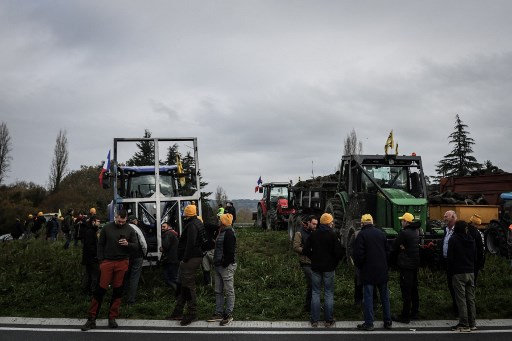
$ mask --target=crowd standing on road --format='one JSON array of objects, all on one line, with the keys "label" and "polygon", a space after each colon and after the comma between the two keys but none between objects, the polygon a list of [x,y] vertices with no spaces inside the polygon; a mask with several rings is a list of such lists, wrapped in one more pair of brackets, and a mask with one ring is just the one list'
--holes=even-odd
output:
[{"label": "crowd standing on road", "polygon": [[[114,222],[107,224],[99,231],[101,220],[95,215],[96,210],[91,207],[88,219],[81,211],[77,218],[73,218],[74,210],[70,208],[64,218],[54,214],[47,222],[42,212],[28,215],[24,223],[17,219],[11,234],[18,239],[34,237],[53,241],[61,231],[65,239],[64,248],[68,249],[72,241],[82,243],[82,263],[84,267],[82,290],[84,294],[92,295],[87,321],[81,328],[85,331],[96,327],[96,321],[105,293],[110,285],[113,289],[108,315],[109,327],[116,329],[124,286],[127,288],[128,304],[134,304],[144,256],[147,252],[147,244],[144,234],[137,225],[138,221],[124,210],[118,211]],[[227,325],[232,321],[235,303],[234,277],[237,268],[236,255],[236,234],[233,228],[236,212],[231,202],[218,216],[218,224],[203,223],[194,203],[186,206],[183,213],[184,227],[180,237],[167,221],[162,224],[161,260],[164,282],[176,291],[176,305],[168,319],[179,320],[183,327],[197,320],[197,299],[195,279],[197,271],[202,264],[204,284],[211,285],[210,271],[214,270],[215,312],[208,321]],[[365,213],[361,218],[361,226],[352,245],[352,260],[356,268],[358,283],[362,286],[364,322],[357,325],[358,330],[374,331],[374,304],[377,290],[382,306],[384,328],[392,329],[392,321],[406,324],[419,318],[418,270],[420,259],[419,231],[421,225],[410,212],[399,217],[402,229],[390,249],[385,234],[373,224],[373,216]],[[479,272],[485,264],[483,237],[478,228],[482,220],[477,214],[471,216],[469,223],[458,220],[455,212],[450,210],[444,214],[445,227],[442,242],[442,264],[445,268],[448,288],[458,323],[450,329],[466,333],[476,329],[475,289]],[[320,225],[315,215],[307,216],[293,237],[293,250],[297,253],[306,284],[304,310],[311,313],[311,327],[318,327],[321,311],[321,293],[323,288],[325,328],[334,326],[334,284],[335,270],[342,256],[341,244],[333,230],[334,220],[332,214],[324,213],[320,218]],[[391,314],[389,301],[388,272],[390,257],[394,258],[400,272],[400,286],[403,308],[399,314]],[[126,274],[132,268],[131,276]]]}]

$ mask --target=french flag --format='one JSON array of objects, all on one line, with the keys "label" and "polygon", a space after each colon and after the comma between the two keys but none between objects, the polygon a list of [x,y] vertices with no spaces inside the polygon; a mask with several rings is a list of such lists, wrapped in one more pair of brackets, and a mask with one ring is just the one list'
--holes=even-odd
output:
[{"label": "french flag", "polygon": [[104,163],[100,173],[99,176],[99,182],[101,187],[103,187],[103,178],[104,174],[108,172],[110,168],[110,149],[107,156],[107,160]]}]

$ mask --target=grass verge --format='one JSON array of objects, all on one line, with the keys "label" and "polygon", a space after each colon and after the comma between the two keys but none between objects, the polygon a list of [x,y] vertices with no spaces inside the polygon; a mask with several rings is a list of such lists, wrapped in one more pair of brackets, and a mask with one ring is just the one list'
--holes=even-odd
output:
[{"label": "grass verge", "polygon": [[[90,298],[81,294],[80,285],[82,271],[80,248],[63,249],[63,242],[58,241],[51,243],[40,240],[20,241],[0,243],[0,316],[85,318]],[[309,320],[309,315],[303,311],[305,284],[296,254],[292,250],[286,231],[265,231],[251,227],[237,228],[238,254],[238,267],[235,277],[236,300],[235,318],[239,320]],[[480,275],[476,293],[477,301],[477,318],[512,318],[512,311],[509,306],[512,295],[512,278],[511,269],[506,259],[488,255],[484,271]],[[157,266],[143,268],[143,278],[139,286],[137,304],[121,307],[121,317],[139,319],[163,319],[173,310],[174,298],[172,291],[163,285],[161,269]],[[442,319],[453,318],[450,312],[451,302],[447,288],[445,272],[423,267],[419,272],[420,292],[420,314],[423,319]],[[337,268],[335,284],[335,319],[340,320],[360,320],[362,316],[361,308],[353,306],[353,269],[343,263]],[[209,317],[214,311],[215,298],[212,287],[201,286],[201,275],[197,273],[199,317],[203,319]],[[400,312],[401,302],[397,271],[391,270],[389,282],[392,312]],[[108,304],[103,304],[101,315],[106,316]],[[376,320],[382,315],[377,309]],[[104,300],[109,301],[110,290]]]}]

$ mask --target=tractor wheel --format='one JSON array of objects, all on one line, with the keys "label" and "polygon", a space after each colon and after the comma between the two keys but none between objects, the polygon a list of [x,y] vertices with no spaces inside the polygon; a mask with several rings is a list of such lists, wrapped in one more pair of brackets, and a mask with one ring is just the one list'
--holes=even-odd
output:
[{"label": "tractor wheel", "polygon": [[508,255],[506,236],[505,238],[504,230],[500,224],[495,222],[491,222],[488,226],[484,233],[485,239],[485,245],[489,253],[494,254],[506,256]]},{"label": "tractor wheel", "polygon": [[273,228],[277,228],[276,223],[277,225],[277,213],[275,209],[270,209],[267,211],[266,224],[266,229],[268,230],[272,230]]},{"label": "tractor wheel", "polygon": [[354,221],[350,220],[346,222],[345,227],[346,231],[348,231],[345,243],[345,255],[347,263],[350,266],[354,266],[352,255],[353,251],[353,245],[355,240],[356,234],[356,226]]},{"label": "tractor wheel", "polygon": [[291,214],[288,220],[288,236],[291,243],[293,244],[293,240],[296,230],[297,223],[296,221],[296,217],[299,215]]},{"label": "tractor wheel", "polygon": [[339,233],[343,226],[343,220],[344,216],[343,207],[341,201],[338,197],[335,197],[327,201],[326,205],[325,212],[330,214],[333,216],[334,220],[334,227],[333,227],[336,232]]},{"label": "tractor wheel", "polygon": [[264,224],[264,221],[263,214],[261,206],[258,206],[257,211],[256,227],[261,228],[263,228]]}]

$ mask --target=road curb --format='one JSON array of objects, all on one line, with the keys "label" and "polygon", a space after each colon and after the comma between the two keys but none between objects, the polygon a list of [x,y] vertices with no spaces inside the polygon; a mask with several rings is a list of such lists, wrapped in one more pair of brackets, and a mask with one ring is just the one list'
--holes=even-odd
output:
[{"label": "road curb", "polygon": [[[180,326],[179,321],[156,320],[117,319],[119,325],[123,327],[136,328],[202,328],[206,329],[219,328],[226,328],[219,326],[218,322],[197,321],[188,326]],[[44,326],[79,326],[85,323],[86,319],[48,318],[3,317],[0,317],[0,325],[21,325]],[[312,328],[308,321],[239,321],[235,320],[229,324],[229,329],[279,329],[279,330]],[[412,321],[408,324],[393,322],[393,328],[414,329],[448,328],[458,323],[454,318],[453,320],[428,320]],[[481,328],[501,328],[512,327],[512,319],[485,319],[481,320],[477,319],[477,326]],[[337,321],[335,325],[336,329],[354,329],[360,321]],[[108,319],[98,319],[97,322],[98,327],[108,326]],[[382,327],[382,322],[376,322],[375,325],[378,329]]]}]

